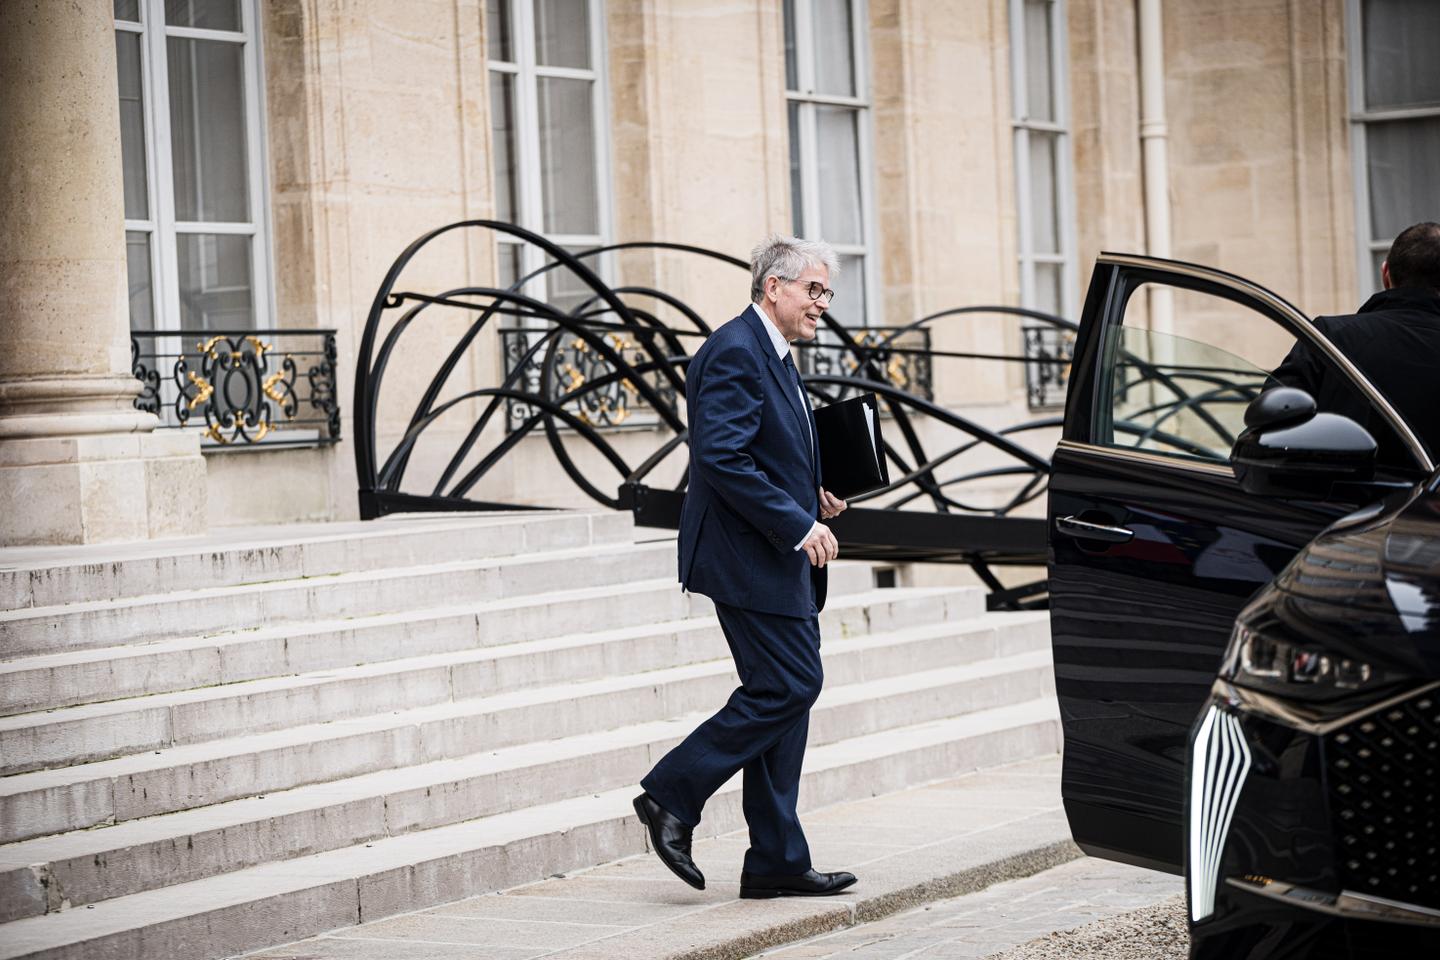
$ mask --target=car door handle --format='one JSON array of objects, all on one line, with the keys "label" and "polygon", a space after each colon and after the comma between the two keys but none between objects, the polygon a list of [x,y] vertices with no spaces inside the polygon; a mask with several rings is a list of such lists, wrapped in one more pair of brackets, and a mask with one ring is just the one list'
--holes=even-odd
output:
[{"label": "car door handle", "polygon": [[1068,536],[1084,539],[1120,543],[1126,543],[1133,539],[1134,533],[1129,529],[1121,527],[1105,525],[1082,520],[1072,516],[1057,517],[1055,524],[1057,531]]}]

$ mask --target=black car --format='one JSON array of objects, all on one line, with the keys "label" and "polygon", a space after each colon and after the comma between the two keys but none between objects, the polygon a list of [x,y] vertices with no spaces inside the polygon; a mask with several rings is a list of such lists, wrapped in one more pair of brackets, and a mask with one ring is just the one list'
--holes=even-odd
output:
[{"label": "black car", "polygon": [[[1107,253],[1096,264],[1075,349],[1062,438],[1053,460],[1049,506],[1051,626],[1065,743],[1062,792],[1072,834],[1089,854],[1187,875],[1193,958],[1440,957],[1440,483],[1431,455],[1396,409],[1291,304],[1241,277],[1189,264]],[[1269,374],[1298,338],[1309,344],[1368,405],[1367,426],[1316,409],[1307,393],[1277,384]],[[1400,451],[1381,461],[1376,449]]]}]

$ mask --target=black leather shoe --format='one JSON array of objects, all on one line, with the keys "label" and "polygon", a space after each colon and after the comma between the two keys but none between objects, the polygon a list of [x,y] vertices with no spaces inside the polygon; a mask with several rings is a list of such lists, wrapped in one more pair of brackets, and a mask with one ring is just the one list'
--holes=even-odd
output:
[{"label": "black leather shoe", "polygon": [[661,807],[647,792],[633,800],[633,805],[639,819],[647,829],[652,847],[663,863],[679,878],[697,890],[705,889],[705,879],[693,861],[691,854],[692,840],[692,828],[686,825]]},{"label": "black leather shoe", "polygon": [[812,869],[801,875],[780,877],[760,876],[742,872],[740,883],[740,898],[745,899],[765,899],[786,896],[828,896],[838,894],[855,883],[857,879],[853,874],[845,872],[821,873]]}]

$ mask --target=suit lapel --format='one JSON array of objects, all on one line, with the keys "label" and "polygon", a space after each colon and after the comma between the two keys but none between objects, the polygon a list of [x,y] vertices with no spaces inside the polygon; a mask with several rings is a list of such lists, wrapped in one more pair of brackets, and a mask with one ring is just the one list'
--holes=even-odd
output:
[{"label": "suit lapel", "polygon": [[[781,393],[786,399],[803,432],[807,429],[809,411],[803,409],[795,385],[775,351],[773,343],[761,320],[756,314],[757,309],[752,306],[744,311],[741,316],[746,322],[759,342],[767,362],[767,366],[781,388]],[[811,461],[815,461],[813,441],[811,447]]]}]

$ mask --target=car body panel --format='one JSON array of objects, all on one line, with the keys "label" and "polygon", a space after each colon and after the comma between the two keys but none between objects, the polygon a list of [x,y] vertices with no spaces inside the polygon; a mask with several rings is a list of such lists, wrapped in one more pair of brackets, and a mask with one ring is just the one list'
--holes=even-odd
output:
[{"label": "car body panel", "polygon": [[[1361,483],[1343,501],[1259,498],[1242,490],[1229,465],[1097,443],[1103,433],[1118,434],[1109,411],[1114,339],[1137,288],[1150,284],[1204,293],[1251,309],[1258,324],[1272,323],[1335,352],[1296,309],[1274,294],[1235,276],[1188,264],[1122,255],[1103,255],[1096,264],[1082,318],[1067,398],[1064,437],[1053,459],[1049,496],[1051,621],[1057,688],[1065,734],[1062,794],[1076,842],[1089,853],[1177,873],[1184,868],[1183,820],[1189,732],[1213,681],[1237,612],[1321,530],[1378,493]],[[1072,518],[1133,534],[1126,543],[1086,540],[1057,532],[1057,521]],[[1394,414],[1370,387],[1368,391],[1394,420]]]}]

